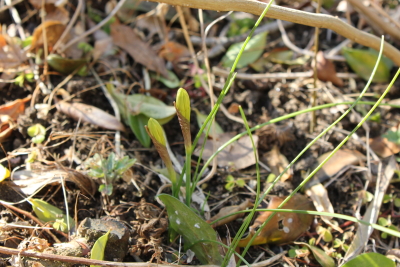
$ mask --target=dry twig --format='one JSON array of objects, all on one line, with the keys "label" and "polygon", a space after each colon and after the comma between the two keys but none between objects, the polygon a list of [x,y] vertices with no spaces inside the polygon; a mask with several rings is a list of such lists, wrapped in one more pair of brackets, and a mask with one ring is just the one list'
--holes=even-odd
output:
[{"label": "dry twig", "polygon": [[[30,257],[50,260],[55,261],[67,262],[76,264],[97,265],[102,266],[125,267],[172,267],[170,266],[179,267],[184,267],[188,265],[179,265],[163,264],[144,262],[129,263],[115,262],[96,260],[84,258],[42,253],[27,251],[3,247],[0,247],[0,253],[11,255],[19,255],[25,257]],[[273,263],[278,260],[287,252],[285,251],[281,253],[274,256],[267,260],[252,264],[253,267],[260,267],[267,266]],[[193,265],[193,267],[219,267],[216,265]]]},{"label": "dry twig", "polygon": [[[371,34],[359,30],[350,25],[338,18],[330,15],[310,13],[293,9],[272,5],[267,14],[267,17],[288,21],[313,27],[324,28],[330,29],[347,38],[362,45],[372,48],[378,51],[380,50],[380,38]],[[161,2],[176,6],[183,6],[192,8],[221,11],[237,11],[260,15],[266,7],[266,3],[253,0],[221,0],[217,1],[213,0],[204,0],[200,1],[196,0],[150,0],[154,2]],[[390,44],[385,41],[383,54],[389,58],[398,66],[400,66],[400,51]]]}]

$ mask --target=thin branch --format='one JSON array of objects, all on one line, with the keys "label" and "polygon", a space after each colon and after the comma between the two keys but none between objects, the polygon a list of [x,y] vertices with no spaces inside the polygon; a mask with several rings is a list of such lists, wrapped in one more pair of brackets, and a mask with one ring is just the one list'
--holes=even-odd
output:
[{"label": "thin branch", "polygon": [[366,6],[364,5],[363,1],[357,0],[348,0],[348,4],[349,2],[354,8],[356,10],[368,21],[370,26],[376,28],[381,29],[384,33],[388,34],[394,38],[398,40],[400,40],[400,33],[399,29],[395,27],[386,21],[384,21],[372,7]]},{"label": "thin branch", "polygon": [[[360,44],[374,49],[378,51],[380,50],[380,38],[371,34],[359,30],[348,24],[337,17],[334,17],[330,15],[310,13],[293,9],[272,5],[266,17],[288,21],[313,27],[324,28],[330,29],[335,32],[351,40]],[[265,3],[253,0],[204,0],[200,1],[196,0],[152,0],[150,1],[166,3],[175,6],[182,6],[200,9],[222,11],[237,11],[260,15],[265,8],[267,4]],[[389,58],[398,66],[400,66],[400,51],[390,44],[385,41],[383,54]]]},{"label": "thin branch", "polygon": [[[125,267],[172,267],[170,266],[179,267],[185,267],[188,265],[163,264],[144,262],[127,263],[119,262],[114,262],[98,260],[88,259],[89,258],[75,257],[51,254],[26,251],[4,247],[0,247],[0,253],[10,255],[19,255],[25,257],[30,257],[55,261],[67,262],[76,264],[97,265],[102,266]],[[252,265],[254,267],[260,267],[267,266],[273,263],[278,260],[287,252],[285,251],[281,253],[274,256],[269,259]],[[216,265],[193,265],[193,267],[219,267]],[[244,265],[240,267],[245,267]]]}]

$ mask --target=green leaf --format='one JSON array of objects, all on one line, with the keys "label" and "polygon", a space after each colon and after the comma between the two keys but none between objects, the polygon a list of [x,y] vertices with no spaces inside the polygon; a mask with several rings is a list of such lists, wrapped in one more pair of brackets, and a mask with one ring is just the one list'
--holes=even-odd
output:
[{"label": "green leaf", "polygon": [[131,159],[127,156],[124,157],[116,162],[115,171],[116,171],[118,175],[123,175],[124,171],[125,172],[136,163],[136,159],[134,158]]},{"label": "green leaf", "polygon": [[36,124],[32,126],[30,126],[27,130],[27,132],[30,137],[34,137],[38,135],[45,135],[46,132],[45,127],[40,124]]},{"label": "green leaf", "polygon": [[225,186],[225,189],[228,191],[232,191],[235,186],[235,183],[233,182],[227,182]]},{"label": "green leaf", "polygon": [[48,56],[46,60],[49,65],[55,70],[61,73],[65,74],[69,74],[71,73],[77,69],[82,67],[87,63],[87,59],[73,59],[65,58],[58,55],[52,54]]},{"label": "green leaf", "polygon": [[[246,66],[254,62],[261,56],[266,45],[267,32],[260,34],[253,37],[248,43],[237,65],[237,68],[241,68]],[[244,42],[240,42],[232,45],[229,47],[225,55],[222,59],[222,63],[224,67],[231,67],[233,64]]]},{"label": "green leaf", "polygon": [[[207,119],[207,115],[204,114],[199,111],[198,109],[194,108],[192,109],[195,111],[196,115],[197,122],[200,129],[206,120]],[[224,132],[221,126],[215,121],[215,130],[217,135],[224,133]],[[208,127],[207,125],[204,131],[204,135],[206,132]],[[211,128],[209,134],[212,134],[212,130]]]},{"label": "green leaf", "polygon": [[[62,210],[42,200],[38,199],[30,199],[29,201],[32,206],[33,210],[38,218],[42,221],[45,222],[55,222],[62,219],[65,223],[69,220],[70,227],[72,228],[76,225],[75,224],[74,220],[70,217],[68,217],[64,214]],[[65,229],[66,233],[67,229]]]},{"label": "green leaf", "polygon": [[[374,50],[353,49],[344,47],[342,50],[342,52],[352,70],[365,80],[367,81],[371,75],[373,69],[378,57],[378,53]],[[388,82],[390,74],[390,71],[393,65],[393,63],[388,59],[383,58],[379,64],[375,75],[373,78],[373,82]]]},{"label": "green leaf", "polygon": [[[205,241],[208,240],[217,241],[217,236],[215,230],[207,223],[184,204],[177,199],[169,195],[163,194],[159,196],[160,200],[164,203],[167,209],[170,225],[171,228],[181,235],[182,235],[185,241],[185,249],[189,249],[193,251],[202,264],[206,264],[221,265],[222,260],[218,245],[215,243]],[[203,242],[195,243],[201,240],[206,240]]]},{"label": "green leaf", "polygon": [[111,184],[101,184],[99,187],[98,191],[105,195],[111,196],[110,195],[112,194],[113,190],[113,185]]},{"label": "green leaf", "polygon": [[84,50],[83,51],[85,54],[90,52],[93,51],[94,47],[89,44],[85,42],[81,42],[77,44],[78,49]]},{"label": "green leaf", "polygon": [[391,260],[385,256],[378,253],[366,253],[359,255],[353,259],[341,266],[344,267],[358,267],[362,266],[375,267],[384,267],[382,266],[389,267],[395,267],[395,263]]},{"label": "green leaf", "polygon": [[234,182],[235,180],[235,178],[231,175],[227,175],[227,177],[225,179],[226,182]]},{"label": "green leaf", "polygon": [[[308,247],[312,253],[315,259],[324,267],[334,267],[336,266],[335,261],[322,250],[314,246],[310,246],[309,244],[301,242],[293,242],[298,245],[302,245]],[[364,265],[367,266],[369,265]]]},{"label": "green leaf", "polygon": [[31,139],[33,143],[37,144],[41,144],[45,139],[45,135],[38,135],[36,136]]},{"label": "green leaf", "polygon": [[386,226],[389,225],[389,221],[385,218],[384,217],[380,217],[378,220],[378,224],[382,226]]},{"label": "green leaf", "polygon": [[389,140],[387,141],[393,142],[400,145],[400,131],[388,131],[387,133],[382,136],[383,137],[387,138]]},{"label": "green leaf", "polygon": [[133,132],[141,144],[145,147],[150,147],[151,141],[150,137],[147,133],[144,126],[147,125],[148,119],[150,118],[142,114],[138,114],[140,115],[133,115],[129,116],[129,123],[128,123]]},{"label": "green leaf", "polygon": [[140,94],[127,95],[116,92],[111,88],[107,88],[110,92],[116,101],[123,116],[131,115],[132,116],[142,114],[149,118],[153,118],[157,120],[161,125],[166,123],[173,118],[176,113],[174,106],[169,106],[160,100],[153,97]]},{"label": "green leaf", "polygon": [[241,188],[245,186],[246,183],[245,182],[243,179],[237,179],[236,182],[237,186]]},{"label": "green leaf", "polygon": [[395,198],[394,203],[394,204],[396,207],[400,207],[400,198]]},{"label": "green leaf", "polygon": [[325,230],[327,231],[324,231],[323,236],[324,237],[322,237],[325,242],[331,242],[333,238],[331,232],[329,230]]},{"label": "green leaf", "polygon": [[[104,252],[108,239],[110,233],[110,229],[109,231],[98,239],[93,246],[92,250],[91,251],[91,259],[99,260],[103,260],[104,258]],[[98,265],[90,265],[90,267],[101,267]]]},{"label": "green leaf", "polygon": [[163,83],[166,87],[171,88],[176,88],[180,86],[180,81],[178,77],[176,76],[174,72],[167,70],[168,78],[166,78],[161,75],[156,74],[152,72],[151,71],[150,77],[155,79]]},{"label": "green leaf", "polygon": [[253,27],[256,21],[254,19],[250,18],[244,18],[242,19],[237,19],[232,22],[230,26],[228,31],[227,36],[230,37],[246,33],[249,30]]},{"label": "green leaf", "polygon": [[333,242],[333,246],[334,248],[338,248],[342,246],[343,242],[344,241],[339,240],[341,239],[335,238],[335,240]]}]

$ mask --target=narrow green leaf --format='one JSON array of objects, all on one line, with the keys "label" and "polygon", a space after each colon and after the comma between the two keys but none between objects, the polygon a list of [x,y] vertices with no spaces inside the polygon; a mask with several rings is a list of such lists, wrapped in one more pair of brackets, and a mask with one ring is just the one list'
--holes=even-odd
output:
[{"label": "narrow green leaf", "polygon": [[[109,229],[109,231],[98,239],[93,246],[91,252],[91,259],[99,260],[103,260],[104,258],[104,252],[108,239],[110,231]],[[90,265],[90,267],[101,267],[98,265]]]},{"label": "narrow green leaf", "polygon": [[[313,254],[314,258],[320,263],[322,267],[334,267],[336,266],[335,261],[322,250],[314,246],[312,246],[306,243],[300,242],[294,242],[295,244],[305,246],[310,249],[310,250]],[[367,265],[366,265],[364,266],[369,266]]]},{"label": "narrow green leaf", "polygon": [[395,263],[391,260],[385,256],[378,253],[365,253],[360,255],[359,255],[353,259],[341,266],[344,267],[359,267],[363,266],[374,267],[395,267]]},{"label": "narrow green leaf", "polygon": [[140,115],[130,115],[129,118],[129,125],[135,135],[140,142],[144,147],[150,147],[151,141],[151,140],[144,127],[147,123],[149,118],[142,114],[138,114]]},{"label": "narrow green leaf", "polygon": [[181,235],[182,235],[185,241],[185,249],[191,249],[202,264],[206,264],[221,265],[222,260],[218,245],[210,242],[202,242],[196,243],[197,241],[204,240],[210,240],[217,241],[217,236],[215,230],[207,223],[184,204],[177,199],[169,195],[163,194],[159,196],[160,200],[164,203],[167,209],[170,225],[171,228]]},{"label": "narrow green leaf", "polygon": [[127,95],[116,92],[109,86],[108,89],[111,94],[116,101],[123,116],[127,116],[129,114],[132,116],[140,114],[156,119],[161,125],[166,123],[173,118],[176,113],[174,106],[169,106],[160,100],[153,97],[140,94]]},{"label": "narrow green leaf", "polygon": [[[378,54],[375,50],[353,49],[344,47],[342,50],[342,52],[347,62],[353,71],[355,72],[361,77],[367,81],[370,77],[373,69],[375,65],[378,58]],[[382,59],[378,66],[376,73],[372,80],[374,82],[388,82],[391,68],[392,68],[393,64],[389,59],[382,58]]]},{"label": "narrow green leaf", "polygon": [[65,74],[69,74],[76,70],[77,69],[82,67],[87,63],[87,59],[71,59],[65,58],[61,56],[53,54],[52,54],[47,57],[47,62],[52,68],[61,73]]},{"label": "narrow green leaf", "polygon": [[[42,221],[45,222],[56,222],[56,220],[63,220],[66,224],[68,219],[69,221],[70,226],[72,229],[75,225],[75,224],[74,220],[70,217],[68,217],[64,214],[62,210],[50,204],[45,201],[38,199],[30,199],[29,201],[32,206],[33,210],[38,218]],[[65,232],[68,230],[64,228]]]},{"label": "narrow green leaf", "polygon": [[167,70],[168,76],[168,78],[166,78],[162,76],[152,72],[150,75],[150,77],[155,79],[163,83],[166,87],[171,88],[176,88],[180,86],[180,81],[178,77],[176,76],[174,72]]},{"label": "narrow green leaf", "polygon": [[[237,65],[237,68],[241,68],[246,66],[254,62],[261,56],[266,45],[267,32],[254,36],[248,43]],[[223,67],[228,67],[232,66],[244,42],[240,42],[232,45],[229,47],[225,55],[222,60]]]}]

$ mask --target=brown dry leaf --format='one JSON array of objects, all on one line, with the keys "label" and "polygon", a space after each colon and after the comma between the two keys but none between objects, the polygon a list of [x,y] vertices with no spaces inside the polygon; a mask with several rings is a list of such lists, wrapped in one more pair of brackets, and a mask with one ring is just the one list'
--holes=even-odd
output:
[{"label": "brown dry leaf", "polygon": [[6,71],[8,69],[14,68],[19,66],[22,62],[26,60],[26,55],[23,49],[22,49],[16,44],[7,36],[0,34],[0,72]]},{"label": "brown dry leaf", "polygon": [[62,22],[52,20],[54,21],[46,21],[36,28],[32,36],[32,42],[30,50],[32,51],[36,51],[41,48],[42,48],[44,44],[43,37],[43,31],[45,30],[47,40],[47,44],[49,51],[51,51],[53,47],[59,39],[63,33],[66,27]]},{"label": "brown dry leaf", "polygon": [[[333,205],[331,203],[326,189],[321,183],[326,180],[337,174],[341,170],[347,166],[356,164],[358,165],[362,164],[365,159],[365,156],[359,152],[355,150],[344,149],[340,149],[335,153],[315,175],[311,179],[306,185],[306,193],[313,201],[315,207],[317,211],[325,212],[329,212],[333,213],[334,211]],[[330,221],[332,217],[326,216],[320,217],[329,225],[335,229],[340,232],[342,230],[334,225]],[[314,168],[318,166],[321,162],[327,158],[330,153],[331,152],[327,152],[319,157],[316,165],[315,163]]]},{"label": "brown dry leaf", "polygon": [[[221,208],[219,212],[209,220],[206,222],[210,223],[218,219],[228,215],[235,212],[241,211],[253,206],[253,202],[252,204],[248,198],[244,202],[239,205],[230,206],[222,208]],[[244,213],[238,213],[240,214],[233,215],[223,219],[211,225],[215,228],[228,223],[244,216],[246,214]]]},{"label": "brown dry leaf", "polygon": [[[321,183],[318,183],[305,190],[306,195],[310,197],[312,200],[315,207],[317,211],[322,212],[327,212],[334,213],[334,209],[329,197],[327,190]],[[324,221],[330,225],[331,224],[330,220],[333,218],[330,216],[321,216],[321,217]]]},{"label": "brown dry leaf", "polygon": [[125,131],[125,126],[113,116],[102,110],[93,106],[88,105],[80,103],[73,103],[71,104],[64,101],[61,101],[56,104],[57,109],[61,112],[69,116],[77,121],[81,120],[95,125],[107,129],[114,130]]},{"label": "brown dry leaf", "polygon": [[95,62],[99,59],[101,58],[109,52],[112,51],[113,45],[112,39],[111,37],[107,37],[99,40],[96,40],[95,43],[93,51],[93,62]]},{"label": "brown dry leaf", "polygon": [[16,125],[10,116],[6,115],[0,115],[0,143],[3,142],[9,137],[12,132],[13,128],[17,127],[16,126]]},{"label": "brown dry leaf", "polygon": [[228,112],[231,114],[235,114],[239,113],[239,107],[240,105],[238,103],[235,102],[231,103],[231,104],[228,109]]},{"label": "brown dry leaf", "polygon": [[[243,169],[252,165],[255,164],[256,161],[254,156],[252,144],[249,136],[244,136],[237,141],[229,145],[217,155],[218,161],[218,166],[223,167],[231,167],[237,170]],[[216,149],[228,141],[237,134],[231,133],[224,133],[219,135],[216,141]],[[202,160],[207,160],[214,152],[213,147],[213,143],[210,139],[204,146],[204,150],[202,156]],[[194,153],[198,157],[200,154],[200,150],[204,137],[202,136]],[[257,150],[258,136],[254,135],[253,134],[253,139]]]},{"label": "brown dry leaf", "polygon": [[60,2],[60,0],[29,0],[29,3],[33,5],[36,9],[40,9],[42,6],[42,4],[47,5],[51,4],[54,5],[58,2]]},{"label": "brown dry leaf", "polygon": [[[277,177],[289,164],[289,163],[286,157],[282,154],[281,153],[278,146],[276,145],[275,144],[271,151],[268,152],[264,154],[263,158],[266,162],[266,163],[270,168],[272,173],[276,175]],[[292,175],[291,171],[287,171],[281,178],[282,183],[283,182],[291,178],[293,176]]]},{"label": "brown dry leaf", "polygon": [[[310,187],[316,184],[324,181],[328,179],[333,176],[345,167],[350,165],[361,164],[365,160],[365,156],[359,152],[355,150],[344,149],[340,149],[330,158],[320,170],[316,173],[312,179],[305,187]],[[326,159],[331,152],[327,152],[318,158],[318,163],[314,167],[318,166],[322,161]]]},{"label": "brown dry leaf", "polygon": [[[285,213],[277,212],[272,218],[257,237],[253,241],[252,245],[269,244],[282,244],[291,242],[295,240],[309,228],[313,220],[314,216],[305,214]],[[305,196],[300,194],[296,194],[281,208],[284,209],[311,210],[314,210],[313,203]],[[249,235],[245,238],[239,241],[238,247],[245,247],[254,235],[256,231],[272,213],[268,211],[266,212],[262,212],[256,219],[253,225],[249,229]],[[285,198],[276,197],[272,197],[267,208],[270,209],[276,209],[282,202]]]},{"label": "brown dry leaf", "polygon": [[29,0],[29,1],[37,10],[41,10],[42,8],[42,4],[44,5],[45,17],[44,16],[45,21],[49,21],[54,20],[62,22],[63,24],[67,24],[69,21],[69,12],[64,8],[63,4],[64,4],[68,1],[50,0],[44,0],[46,1],[38,0]]},{"label": "brown dry leaf", "polygon": [[113,40],[114,44],[125,50],[135,61],[145,66],[149,69],[161,74],[166,78],[168,78],[168,73],[164,61],[153,51],[149,45],[142,41],[135,31],[131,27],[123,25],[116,22],[111,25],[111,36]]},{"label": "brown dry leaf", "polygon": [[31,95],[30,95],[25,98],[15,100],[6,104],[0,106],[0,115],[6,115],[10,116],[13,120],[16,120],[20,114],[24,113],[25,109],[25,103],[26,103],[31,100]]},{"label": "brown dry leaf", "polygon": [[316,58],[317,62],[317,70],[318,78],[322,81],[331,81],[334,85],[339,86],[343,86],[343,80],[337,76],[335,67],[333,63],[325,58],[323,52],[319,51]]},{"label": "brown dry leaf", "polygon": [[18,186],[21,191],[25,194],[29,196],[35,193],[36,191],[44,186],[55,183],[61,183],[61,177],[66,181],[72,182],[76,184],[84,194],[88,195],[93,196],[96,191],[96,186],[93,180],[87,176],[82,174],[82,173],[72,169],[64,167],[61,169],[50,169],[46,166],[39,164],[32,165],[32,170],[19,170],[15,172],[12,177],[14,184]]},{"label": "brown dry leaf", "polygon": [[370,148],[378,155],[383,158],[385,158],[398,153],[400,152],[400,145],[397,144],[388,140],[387,138],[379,136],[380,137],[372,138],[370,140]]},{"label": "brown dry leaf", "polygon": [[159,53],[159,56],[167,60],[168,61],[175,63],[179,62],[185,59],[186,58],[190,57],[190,53],[187,47],[178,43],[171,41],[164,43]]}]

